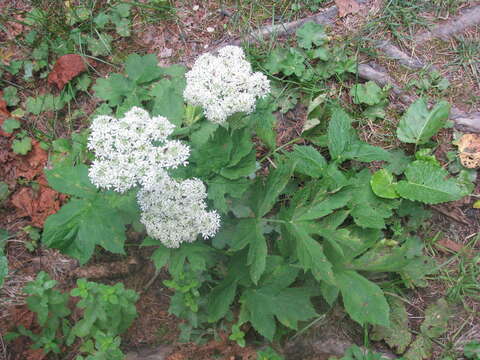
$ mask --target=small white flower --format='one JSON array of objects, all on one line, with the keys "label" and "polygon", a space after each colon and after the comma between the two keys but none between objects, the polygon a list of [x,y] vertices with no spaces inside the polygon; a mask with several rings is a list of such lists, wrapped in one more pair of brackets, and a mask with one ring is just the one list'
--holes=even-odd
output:
[{"label": "small white flower", "polygon": [[216,211],[208,211],[205,200],[207,196],[206,187],[200,179],[190,179],[183,181],[177,181],[167,176],[158,176],[155,180],[145,185],[138,193],[138,202],[142,211],[141,220],[150,236],[161,241],[168,248],[178,248],[182,242],[194,242],[200,233],[206,239],[214,236],[220,226],[220,217]]},{"label": "small white flower", "polygon": [[88,140],[88,148],[95,153],[95,159],[89,171],[89,176],[93,184],[99,188],[110,189],[120,192],[124,192],[138,184],[148,183],[155,172],[164,173],[163,169],[170,169],[187,164],[190,151],[189,147],[178,141],[167,139],[174,129],[174,125],[162,116],[152,117],[143,109],[135,107],[126,113],[124,117],[119,119],[109,116],[100,116],[94,119],[91,128],[91,134]]},{"label": "small white flower", "polygon": [[266,76],[259,72],[252,72],[251,64],[245,59],[245,55],[242,49],[236,46],[226,46],[218,51],[218,57],[209,53],[200,56],[196,61],[193,67],[186,75],[187,85],[183,94],[186,101],[196,106],[203,106],[206,118],[211,121],[220,124],[225,122],[228,117],[238,112],[250,113],[254,111],[256,100],[266,96],[270,91],[270,83]]}]

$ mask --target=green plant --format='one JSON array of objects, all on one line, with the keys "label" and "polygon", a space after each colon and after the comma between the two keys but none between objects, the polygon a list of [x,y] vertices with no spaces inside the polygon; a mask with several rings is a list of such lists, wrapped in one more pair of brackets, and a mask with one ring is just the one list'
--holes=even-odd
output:
[{"label": "green plant", "polygon": [[29,241],[25,242],[25,247],[31,252],[32,252],[38,247],[41,236],[40,229],[29,225],[26,225],[22,230],[27,234]]},{"label": "green plant", "polygon": [[480,359],[480,342],[475,340],[472,341],[464,345],[464,353],[465,357],[469,359],[476,360]]},{"label": "green plant", "polygon": [[33,339],[33,349],[42,348],[45,353],[61,353],[64,346],[71,346],[78,338],[81,343],[80,352],[89,354],[85,357],[79,355],[76,359],[95,360],[107,359],[112,360],[123,359],[124,355],[119,348],[120,342],[118,335],[124,332],[130,325],[136,316],[135,303],[139,296],[132,290],[126,290],[121,282],[112,286],[90,282],[83,279],[77,280],[77,287],[70,292],[70,296],[81,298],[75,306],[83,311],[82,318],[72,325],[68,318],[71,313],[69,306],[69,294],[60,292],[54,288],[57,282],[51,279],[48,274],[42,271],[37,275],[36,279],[25,286],[24,292],[29,295],[27,302],[29,309],[37,314],[38,323],[41,327],[40,333],[34,333],[22,325],[18,326],[18,333],[9,333],[7,338],[12,339],[22,335]]},{"label": "green plant", "polygon": [[9,235],[8,231],[4,229],[0,229],[0,288],[2,288],[6,277],[8,274],[8,260],[4,252]]},{"label": "green plant", "polygon": [[[243,346],[249,324],[260,335],[270,341],[276,340],[289,329],[296,330],[305,322],[317,317],[316,298],[322,298],[330,307],[341,301],[350,317],[362,326],[373,325],[391,329],[401,321],[401,311],[386,298],[384,289],[393,285],[408,287],[425,285],[424,277],[437,269],[435,262],[422,254],[423,241],[412,234],[428,216],[422,204],[439,203],[459,199],[472,191],[472,185],[466,173],[451,178],[431,153],[432,138],[446,123],[450,106],[442,101],[430,111],[422,99],[412,105],[401,119],[397,131],[399,140],[412,144],[411,153],[387,150],[361,141],[355,128],[356,121],[340,104],[315,87],[308,88],[313,99],[309,107],[309,129],[288,143],[276,147],[275,114],[279,99],[272,96],[258,100],[256,110],[250,114],[236,113],[223,126],[207,121],[199,108],[185,105],[182,94],[186,81],[184,67],[158,68],[155,57],[132,54],[125,61],[125,74],[113,74],[97,81],[93,88],[97,97],[105,100],[96,113],[122,115],[133,106],[142,106],[152,114],[166,116],[176,128],[170,137],[188,143],[191,153],[188,165],[171,170],[168,175],[179,181],[198,177],[208,188],[208,199],[222,216],[222,229],[211,240],[183,243],[177,248],[166,247],[160,240],[145,236],[142,246],[153,246],[152,259],[158,271],[166,265],[171,278],[164,283],[175,292],[171,300],[170,312],[186,320],[182,327],[182,341],[207,334],[205,329],[217,323],[230,329],[230,339]],[[58,248],[85,263],[93,255],[96,245],[117,253],[124,253],[125,225],[131,225],[142,235],[146,229],[138,222],[139,212],[135,201],[136,189],[122,195],[111,191],[99,191],[91,184],[86,165],[67,163],[45,171],[50,185],[55,190],[72,195],[71,200],[47,220],[42,238],[43,245]],[[292,82],[303,84],[333,77],[346,78],[357,64],[340,49],[327,47],[328,37],[319,25],[307,24],[297,31],[298,47],[276,49],[263,65],[284,83]],[[385,91],[368,84],[356,87],[352,95],[360,105],[375,106],[385,102]],[[371,162],[383,165],[383,169],[373,175],[366,165]],[[257,147],[268,148],[268,154],[257,156]]]},{"label": "green plant", "polygon": [[436,71],[430,71],[424,76],[419,79],[415,79],[408,82],[407,87],[415,87],[418,93],[422,96],[430,92],[441,92],[446,90],[451,85],[448,79],[444,77]]},{"label": "green plant", "polygon": [[[345,355],[339,360],[378,360],[385,359],[387,358],[378,353],[368,350],[363,350],[357,346],[353,345],[346,351]],[[329,358],[332,359],[334,358]]]}]

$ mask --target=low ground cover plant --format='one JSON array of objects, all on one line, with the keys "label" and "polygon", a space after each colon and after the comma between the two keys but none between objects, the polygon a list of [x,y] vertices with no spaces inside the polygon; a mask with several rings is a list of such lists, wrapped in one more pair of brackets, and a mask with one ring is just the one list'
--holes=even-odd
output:
[{"label": "low ground cover plant", "polygon": [[[123,71],[97,80],[92,90],[103,102],[96,110],[89,131],[77,135],[77,150],[57,142],[57,157],[45,173],[50,187],[70,197],[60,210],[46,220],[41,244],[58,250],[86,264],[99,246],[115,254],[126,254],[127,230],[142,235],[141,247],[151,247],[151,258],[158,271],[166,266],[171,278],[163,283],[173,291],[169,312],[183,319],[181,339],[202,341],[207,328],[219,325],[227,328],[231,339],[243,347],[249,328],[270,342],[278,340],[289,330],[295,330],[340,303],[353,321],[382,333],[396,328],[398,313],[405,314],[404,305],[396,303],[385,293],[425,285],[424,277],[437,269],[434,261],[422,254],[423,242],[415,232],[431,214],[423,206],[457,200],[473,192],[472,174],[464,169],[452,177],[432,154],[435,143],[431,138],[448,125],[449,104],[442,101],[430,108],[424,98],[414,102],[402,116],[394,134],[406,149],[389,151],[362,141],[357,133],[355,116],[339,99],[330,97],[325,84],[333,78],[346,79],[356,71],[356,60],[343,49],[331,46],[322,26],[308,22],[297,31],[297,47],[275,49],[263,63],[257,63],[268,75],[253,70],[241,47],[225,47],[216,54],[202,55],[190,71],[182,66],[158,67],[155,55],[129,55]],[[41,335],[19,328],[19,334],[31,337],[36,347],[55,352],[81,338],[83,351],[93,360],[98,352],[120,354],[118,336],[133,321],[136,295],[118,284],[112,287],[80,280],[70,295],[83,299],[76,305],[83,310],[83,319],[69,326],[68,296],[54,289],[55,283],[43,272],[25,290],[30,296],[27,304],[38,314],[43,329]],[[308,102],[308,129],[287,144],[276,146],[276,109],[288,111],[298,101]],[[363,118],[382,118],[388,90],[371,83],[353,85],[348,92]],[[404,353],[412,338],[399,340],[388,337],[399,353]],[[428,341],[436,335],[424,329],[415,341]],[[278,91],[278,83],[294,83],[287,92]],[[359,358],[360,350],[353,348],[345,358]],[[53,303],[62,311],[50,309]]]}]

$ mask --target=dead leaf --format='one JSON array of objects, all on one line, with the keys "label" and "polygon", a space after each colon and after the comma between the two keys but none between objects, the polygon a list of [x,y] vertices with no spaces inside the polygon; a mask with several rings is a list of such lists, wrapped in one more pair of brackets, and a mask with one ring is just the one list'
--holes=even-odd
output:
[{"label": "dead leaf", "polygon": [[97,279],[106,278],[112,278],[123,277],[127,276],[135,271],[139,264],[138,260],[134,257],[130,257],[124,260],[105,263],[99,263],[81,267],[74,270],[70,273],[70,276],[77,278]]},{"label": "dead leaf", "polygon": [[66,54],[57,59],[57,61],[54,66],[48,77],[48,84],[56,84],[60,90],[72,79],[86,70],[86,65],[83,59],[80,55],[74,54]]},{"label": "dead leaf", "polygon": [[467,168],[476,168],[480,167],[480,134],[464,134],[460,139],[458,143],[459,155],[460,160],[463,166]]},{"label": "dead leaf", "polygon": [[23,187],[18,191],[12,195],[11,200],[12,204],[18,209],[18,216],[23,217],[28,215],[31,219],[31,225],[42,228],[47,217],[57,212],[60,208],[62,203],[65,199],[65,197],[48,187],[43,185],[39,185],[37,191],[30,187]]},{"label": "dead leaf", "polygon": [[355,1],[357,0],[335,0],[335,4],[337,5],[339,14],[339,17],[343,17],[349,14],[353,14],[357,13],[360,9],[360,5]]},{"label": "dead leaf", "polygon": [[463,248],[463,246],[449,239],[442,239],[436,242],[445,248],[446,248],[455,252],[460,252]]},{"label": "dead leaf", "polygon": [[28,180],[32,180],[39,175],[43,174],[43,170],[47,164],[48,158],[48,154],[45,150],[40,147],[40,143],[36,140],[32,140],[32,149],[27,155],[23,156],[17,156],[14,162],[15,172],[15,178],[22,177]]}]

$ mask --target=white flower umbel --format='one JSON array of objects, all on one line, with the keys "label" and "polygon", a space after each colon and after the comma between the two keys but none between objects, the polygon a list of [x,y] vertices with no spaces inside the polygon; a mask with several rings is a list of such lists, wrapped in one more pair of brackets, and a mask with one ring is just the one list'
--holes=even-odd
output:
[{"label": "white flower umbel", "polygon": [[167,176],[159,176],[152,184],[143,187],[138,194],[138,202],[142,211],[141,222],[145,225],[148,235],[159,240],[168,248],[178,248],[182,242],[194,242],[200,233],[206,239],[215,235],[220,225],[220,217],[216,211],[208,211],[205,200],[207,196],[206,187],[200,179],[190,179],[182,181],[177,181]]},{"label": "white flower umbel", "polygon": [[151,182],[151,177],[166,173],[163,169],[175,168],[186,164],[190,151],[189,147],[176,140],[168,140],[167,137],[174,131],[174,125],[162,116],[150,117],[147,111],[140,108],[134,107],[119,119],[109,116],[100,116],[94,119],[91,128],[91,134],[88,140],[88,148],[95,153],[95,158],[89,170],[89,178],[95,186],[105,189],[112,189],[119,192],[124,192],[137,185]]},{"label": "white flower umbel", "polygon": [[270,83],[266,76],[259,72],[252,72],[251,64],[245,59],[245,55],[242,49],[236,46],[226,46],[218,51],[218,56],[208,53],[201,56],[197,59],[193,67],[186,75],[187,84],[184,93],[185,100],[191,104],[203,107],[206,118],[215,123],[224,123],[228,117],[238,112],[252,113],[255,108],[256,99],[266,96],[270,91]]}]

